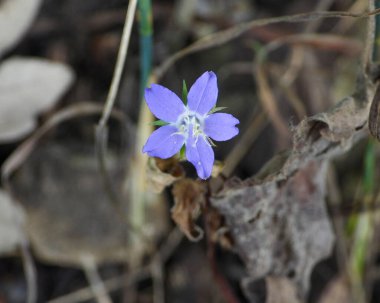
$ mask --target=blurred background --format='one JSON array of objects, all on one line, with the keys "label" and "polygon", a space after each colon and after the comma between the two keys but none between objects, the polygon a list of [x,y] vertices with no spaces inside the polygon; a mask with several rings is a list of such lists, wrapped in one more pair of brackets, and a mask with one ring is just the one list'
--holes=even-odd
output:
[{"label": "blurred background", "polygon": [[[233,39],[214,36],[211,48],[204,39],[199,50],[190,52],[165,65],[178,52],[186,49],[198,40],[228,29],[237,29],[248,21],[319,11],[365,12],[369,6],[367,0],[175,0],[139,1],[133,23],[128,52],[114,109],[110,116],[104,142],[100,144],[95,135],[113,76],[128,5],[126,0],[0,0],[0,157],[2,165],[2,180],[0,194],[0,303],[43,302],[190,302],[379,302],[378,236],[378,213],[370,207],[376,206],[376,186],[379,174],[375,168],[380,149],[374,139],[370,139],[366,127],[354,140],[338,139],[341,151],[316,164],[325,166],[323,192],[323,222],[331,227],[331,250],[316,257],[306,276],[307,292],[288,284],[295,274],[289,273],[284,280],[268,280],[267,273],[243,288],[250,262],[235,246],[234,236],[224,230],[235,227],[208,203],[208,197],[222,188],[247,188],[259,180],[265,164],[276,155],[286,155],[294,146],[297,125],[307,117],[327,111],[340,100],[354,92],[368,31],[366,18],[314,18],[301,22],[282,22],[249,27]],[[139,150],[148,133],[143,126],[151,126],[152,118],[144,116],[142,87],[156,81],[181,96],[183,79],[190,86],[205,70],[217,73],[219,92],[218,104],[239,119],[240,135],[227,142],[220,142],[215,149],[216,162],[214,183],[198,182],[192,165],[174,160],[163,161],[151,159],[142,167]],[[297,238],[291,238],[291,247],[297,247]],[[149,182],[140,175],[147,170]],[[270,227],[265,227],[270,239],[272,231]],[[269,270],[271,276],[279,273]]]}]

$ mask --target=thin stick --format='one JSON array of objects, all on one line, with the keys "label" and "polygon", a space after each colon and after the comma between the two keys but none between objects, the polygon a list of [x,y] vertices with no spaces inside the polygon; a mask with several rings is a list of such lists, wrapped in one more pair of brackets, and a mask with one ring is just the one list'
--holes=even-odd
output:
[{"label": "thin stick", "polygon": [[[117,290],[122,288],[126,286],[130,286],[137,281],[146,279],[150,277],[152,268],[150,264],[130,273],[124,274],[120,276],[109,279],[104,281],[104,285],[105,289],[109,292]],[[160,248],[158,253],[160,254],[161,260],[164,264],[167,261],[181,242],[184,236],[182,232],[176,227],[169,234],[165,241]],[[86,287],[73,292],[54,299],[47,302],[50,303],[76,303],[91,300],[94,296],[94,294],[90,287]]]},{"label": "thin stick", "polygon": [[262,107],[272,121],[273,125],[280,136],[280,138],[282,143],[287,141],[289,137],[289,128],[286,121],[281,114],[278,105],[276,98],[272,92],[267,76],[264,66],[262,64],[258,64],[254,66],[254,79],[257,83],[259,100],[261,103]]},{"label": "thin stick", "polygon": [[[138,273],[132,274],[126,274],[112,278],[104,282],[104,285],[108,292],[114,291],[126,286],[127,285],[131,285],[137,281],[145,279],[150,276],[150,267],[148,266],[146,267],[140,268]],[[90,287],[86,287],[55,299],[48,301],[48,303],[76,303],[91,300],[94,296],[94,294]]]},{"label": "thin stick", "polygon": [[92,291],[98,303],[112,303],[112,301],[100,276],[97,270],[96,264],[91,260],[87,258],[83,259],[83,268]]},{"label": "thin stick", "polygon": [[24,240],[21,244],[21,251],[24,270],[27,284],[27,303],[33,303],[37,302],[37,282],[35,265],[34,264],[33,259],[30,252],[28,243]]},{"label": "thin stick", "polygon": [[118,54],[114,73],[109,92],[107,96],[106,103],[103,111],[102,116],[99,122],[99,127],[104,128],[109,118],[111,112],[114,105],[122,74],[128,50],[131,33],[134,18],[137,4],[137,0],[131,0],[129,2],[125,21]]}]

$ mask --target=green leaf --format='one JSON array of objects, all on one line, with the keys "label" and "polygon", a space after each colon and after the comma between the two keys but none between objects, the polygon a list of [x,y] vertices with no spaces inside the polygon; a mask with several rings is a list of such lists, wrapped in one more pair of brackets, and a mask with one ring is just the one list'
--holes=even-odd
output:
[{"label": "green leaf", "polygon": [[151,123],[151,124],[155,126],[164,126],[169,124],[169,123],[162,120],[157,120]]},{"label": "green leaf", "polygon": [[223,110],[227,108],[228,107],[215,107],[208,113],[210,114]]},{"label": "green leaf", "polygon": [[187,105],[187,99],[188,91],[187,86],[185,80],[183,80],[182,96],[182,99],[185,105]]}]

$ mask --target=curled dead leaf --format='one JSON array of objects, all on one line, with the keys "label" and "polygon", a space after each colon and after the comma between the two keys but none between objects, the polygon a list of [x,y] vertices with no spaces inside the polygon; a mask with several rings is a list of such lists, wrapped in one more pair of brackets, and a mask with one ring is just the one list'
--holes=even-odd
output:
[{"label": "curled dead leaf", "polygon": [[198,226],[194,222],[199,215],[201,210],[201,206],[204,202],[204,195],[205,191],[204,186],[202,183],[186,178],[178,181],[174,184],[172,191],[173,196],[175,201],[175,205],[171,210],[172,218],[180,228],[191,241],[198,241],[203,238],[203,230]]},{"label": "curled dead leaf", "polygon": [[208,228],[207,230],[209,234],[211,241],[219,243],[223,248],[228,249],[232,249],[233,245],[233,240],[229,231],[228,227],[225,226],[225,222],[224,217],[211,205],[207,207],[206,219]]},{"label": "curled dead leaf", "polygon": [[147,176],[148,186],[153,192],[160,193],[167,187],[171,185],[176,181],[184,176],[184,171],[178,160],[174,157],[168,159],[164,159],[156,158],[149,157],[148,161],[147,170]]}]

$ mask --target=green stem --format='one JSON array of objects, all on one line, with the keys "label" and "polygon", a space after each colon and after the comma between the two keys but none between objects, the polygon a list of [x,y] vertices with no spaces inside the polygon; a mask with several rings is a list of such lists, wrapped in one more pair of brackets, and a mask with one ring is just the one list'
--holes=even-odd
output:
[{"label": "green stem", "polygon": [[153,24],[152,9],[151,0],[138,0],[138,8],[140,20],[139,21],[140,43],[140,68],[141,72],[140,79],[140,92],[142,97],[145,88],[147,84],[149,76],[151,72],[152,66],[152,58],[153,36]]},{"label": "green stem", "polygon": [[[143,98],[144,88],[147,86],[152,67],[153,24],[152,23],[152,11],[151,0],[138,0],[139,31],[140,39],[140,87],[141,105],[144,109]],[[147,206],[147,194],[142,189],[141,185],[142,185],[141,181],[144,177],[145,167],[141,167],[141,162],[137,161],[133,169],[131,184],[132,194],[130,214],[130,221],[132,225],[135,228],[139,230],[143,229],[146,220],[145,213]],[[139,123],[139,135],[145,128],[145,124],[142,128]],[[140,241],[140,239],[136,237],[135,241]],[[141,149],[137,152],[141,154]],[[137,143],[138,147],[141,144]]]}]

